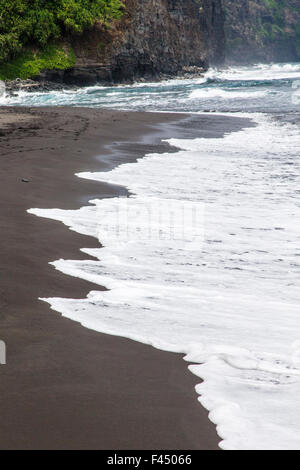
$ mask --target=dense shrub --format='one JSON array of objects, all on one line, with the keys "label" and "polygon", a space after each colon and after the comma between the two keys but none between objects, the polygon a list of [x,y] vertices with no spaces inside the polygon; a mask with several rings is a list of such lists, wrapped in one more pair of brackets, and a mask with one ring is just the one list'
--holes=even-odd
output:
[{"label": "dense shrub", "polygon": [[49,69],[51,70],[56,69],[66,69],[74,66],[75,62],[75,57],[74,53],[70,47],[52,44],[39,51],[35,51],[28,49],[23,51],[17,55],[18,56],[8,62],[0,63],[0,80],[12,80],[16,78],[26,79],[30,78],[34,78],[39,75],[42,70]]},{"label": "dense shrub", "polygon": [[49,40],[56,40],[62,36],[69,32],[81,33],[87,28],[92,26],[97,21],[107,23],[113,19],[118,19],[122,14],[122,4],[120,0],[0,0],[0,62],[6,61],[22,50],[23,46],[29,43],[33,43],[43,47],[47,44]]}]

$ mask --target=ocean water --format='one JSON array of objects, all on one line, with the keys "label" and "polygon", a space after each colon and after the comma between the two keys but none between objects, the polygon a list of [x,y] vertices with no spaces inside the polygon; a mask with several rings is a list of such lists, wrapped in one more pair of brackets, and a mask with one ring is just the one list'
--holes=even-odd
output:
[{"label": "ocean water", "polygon": [[46,298],[52,309],[92,330],[127,337],[161,349],[185,354],[189,369],[204,381],[196,387],[200,403],[210,411],[210,418],[216,425],[223,449],[300,449],[300,288],[300,138],[299,134],[300,64],[276,64],[210,70],[204,78],[110,88],[93,87],[75,92],[24,95],[9,100],[9,104],[62,104],[166,111],[215,112],[249,117],[256,125],[219,138],[171,139],[169,143],[178,147],[178,153],[149,154],[135,163],[124,164],[108,172],[80,173],[79,177],[127,186],[131,197],[90,201],[91,205],[73,211],[30,209],[31,214],[61,221],[74,231],[95,236],[104,248],[81,250],[92,257],[86,260],[52,260],[53,267],[65,273],[107,287],[107,291],[94,290],[84,299]]},{"label": "ocean water", "polygon": [[16,97],[0,99],[0,104],[38,106],[59,105],[105,107],[117,109],[155,111],[182,111],[195,112],[204,111],[239,112],[289,112],[300,108],[291,101],[291,94],[300,96],[300,88],[292,88],[293,81],[300,80],[300,64],[290,64],[259,65],[250,67],[236,67],[220,70],[212,69],[202,78],[187,80],[171,80],[160,83],[144,83],[126,86],[108,87],[94,86],[76,90],[55,91],[50,93],[34,93],[20,92]]}]

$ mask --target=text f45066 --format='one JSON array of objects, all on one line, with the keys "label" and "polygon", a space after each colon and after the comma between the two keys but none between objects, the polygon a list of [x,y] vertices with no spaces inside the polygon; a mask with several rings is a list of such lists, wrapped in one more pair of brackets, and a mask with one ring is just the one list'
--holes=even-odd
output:
[{"label": "text f45066", "polygon": [[6,363],[6,345],[4,341],[0,340],[0,365],[5,365]]}]

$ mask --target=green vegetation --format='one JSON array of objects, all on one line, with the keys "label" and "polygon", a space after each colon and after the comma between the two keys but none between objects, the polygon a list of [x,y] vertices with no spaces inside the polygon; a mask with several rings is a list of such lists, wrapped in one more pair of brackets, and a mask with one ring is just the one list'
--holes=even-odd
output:
[{"label": "green vegetation", "polygon": [[22,52],[14,59],[9,62],[0,64],[0,80],[12,80],[16,78],[26,79],[38,76],[41,71],[45,69],[66,69],[75,65],[75,55],[71,48],[63,47],[59,45],[48,45],[43,50],[34,52],[28,49]]},{"label": "green vegetation", "polygon": [[[238,55],[245,50],[245,61],[247,57],[255,58],[272,57],[285,60],[285,55],[284,51],[286,51],[289,57],[293,57],[298,61],[300,57],[300,13],[299,0],[245,0],[241,1],[235,0],[223,0],[226,14],[226,19],[225,26],[227,55],[239,60],[244,60]],[[241,13],[242,4],[244,9]]]},{"label": "green vegetation", "polygon": [[260,19],[260,27],[258,31],[258,34],[262,39],[273,40],[285,37],[286,35],[284,28],[286,24],[285,12],[286,6],[286,0],[262,0],[266,8],[270,15],[271,21],[262,22]]},{"label": "green vegetation", "polygon": [[[0,74],[4,77],[14,78],[18,76],[22,78],[37,75],[42,68],[63,68],[70,65],[74,59],[72,51],[66,51],[52,44],[69,34],[80,33],[94,25],[98,21],[107,26],[111,20],[119,19],[122,15],[123,3],[119,0],[0,0]],[[37,48],[42,52],[31,52]]]},{"label": "green vegetation", "polygon": [[300,9],[294,7],[294,2],[287,0],[262,0],[265,7],[265,14],[258,18],[257,24],[254,30],[257,40],[265,44],[276,41],[295,41],[296,48],[300,53],[300,30],[297,21],[297,17],[299,17]]}]

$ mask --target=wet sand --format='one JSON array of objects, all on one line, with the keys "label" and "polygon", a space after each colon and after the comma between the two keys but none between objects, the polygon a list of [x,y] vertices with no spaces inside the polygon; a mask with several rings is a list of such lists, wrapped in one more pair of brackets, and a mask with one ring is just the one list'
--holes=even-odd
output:
[{"label": "wet sand", "polygon": [[166,353],[133,341],[101,334],[84,328],[79,324],[61,317],[37,298],[55,296],[82,298],[96,286],[85,281],[67,276],[55,270],[47,263],[60,258],[79,259],[88,258],[78,250],[82,247],[98,247],[97,240],[74,233],[58,222],[43,219],[27,214],[26,209],[33,207],[74,209],[86,204],[90,199],[124,194],[125,189],[76,178],[74,172],[109,169],[121,162],[133,161],[146,153],[170,150],[168,145],[159,142],[162,138],[207,136],[212,138],[245,126],[245,120],[213,116],[188,116],[176,114],[131,113],[81,108],[0,108],[0,166],[1,170],[0,245],[0,339],[5,341],[7,346],[7,365],[0,366],[0,449],[206,449],[217,449],[219,440],[214,425],[209,421],[207,413],[198,402],[194,387],[200,381],[190,373],[181,355]]}]

